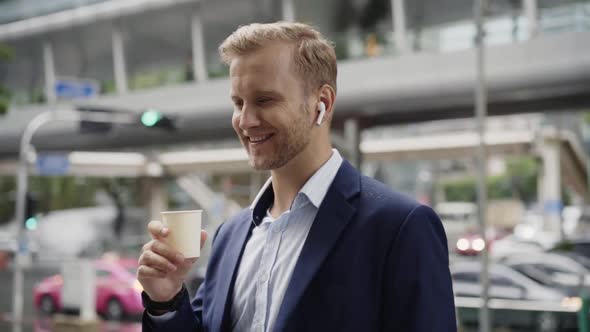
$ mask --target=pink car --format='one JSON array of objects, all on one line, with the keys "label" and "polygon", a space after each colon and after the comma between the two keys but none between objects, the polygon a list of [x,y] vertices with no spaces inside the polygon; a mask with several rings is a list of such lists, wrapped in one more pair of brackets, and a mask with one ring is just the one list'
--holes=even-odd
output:
[{"label": "pink car", "polygon": [[[135,260],[117,259],[104,259],[95,261],[94,265],[96,272],[96,307],[97,313],[108,319],[117,320],[126,315],[137,315],[143,313],[143,307],[141,301],[141,292],[143,289],[136,278],[136,274],[137,264]],[[58,274],[44,279],[33,288],[34,302],[35,306],[42,312],[48,314],[62,310],[61,293],[63,282],[62,276]]]}]

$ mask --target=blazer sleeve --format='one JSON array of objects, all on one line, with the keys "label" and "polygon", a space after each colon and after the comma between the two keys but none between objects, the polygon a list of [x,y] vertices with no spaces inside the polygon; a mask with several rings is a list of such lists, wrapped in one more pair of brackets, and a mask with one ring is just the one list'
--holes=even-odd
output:
[{"label": "blazer sleeve", "polygon": [[383,331],[429,332],[433,331],[444,332],[457,332],[457,324],[455,316],[454,298],[449,267],[448,250],[447,242],[444,230],[440,220],[433,210],[425,206],[417,206],[407,216],[390,246],[386,262],[384,284]]},{"label": "blazer sleeve", "polygon": [[190,303],[188,294],[184,297],[181,305],[177,311],[172,312],[159,316],[150,315],[145,309],[142,318],[142,331],[146,332],[167,331],[189,332],[204,331],[202,320],[202,297],[203,285],[201,285],[192,304]]},{"label": "blazer sleeve", "polygon": [[[147,332],[165,332],[169,331],[182,332],[199,332],[207,330],[203,322],[203,307],[204,287],[207,278],[205,275],[205,279],[198,288],[195,298],[191,302],[188,295],[184,297],[178,310],[159,316],[150,315],[145,309],[142,318],[142,331]],[[217,229],[213,237],[214,242],[221,228],[222,224]]]}]

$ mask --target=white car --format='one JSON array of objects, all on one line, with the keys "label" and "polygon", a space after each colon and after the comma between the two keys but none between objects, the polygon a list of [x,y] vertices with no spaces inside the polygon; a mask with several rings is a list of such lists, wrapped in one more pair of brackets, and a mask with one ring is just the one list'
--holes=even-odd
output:
[{"label": "white car", "polygon": [[580,293],[583,287],[589,290],[590,282],[590,269],[578,260],[586,258],[582,257],[576,258],[572,256],[568,256],[554,253],[532,253],[525,255],[516,255],[503,259],[502,263],[507,265],[531,278],[536,280],[543,284],[561,287],[571,294],[576,295]]},{"label": "white car", "polygon": [[528,225],[519,225],[515,228],[514,233],[503,238],[495,241],[493,245],[490,249],[490,257],[493,259],[501,259],[505,257],[519,256],[532,253],[541,253],[554,247],[559,241],[559,235],[549,232],[537,231],[531,228],[528,228]]},{"label": "white car", "polygon": [[[489,273],[490,287],[490,298],[551,301],[558,303],[563,299],[563,293],[559,291],[542,285],[519,272],[507,266],[500,264],[494,263],[490,265]],[[480,277],[481,271],[481,263],[478,261],[465,261],[452,264],[451,269],[455,294],[456,296],[479,297],[481,293]]]},{"label": "white car", "polygon": [[[498,301],[502,301],[501,306],[492,306],[493,312],[493,325],[498,326],[510,326],[531,328],[535,331],[546,332],[554,332],[564,328],[576,327],[576,311],[580,309],[582,302],[579,297],[571,297],[561,290],[545,286],[535,281],[521,273],[505,265],[495,263],[490,265],[489,272],[489,298]],[[482,290],[480,281],[481,263],[477,261],[464,261],[451,264],[451,270],[456,301],[459,312],[459,319],[464,324],[477,323],[477,313],[473,313],[473,308],[463,305],[465,299],[472,298],[479,298]]]}]

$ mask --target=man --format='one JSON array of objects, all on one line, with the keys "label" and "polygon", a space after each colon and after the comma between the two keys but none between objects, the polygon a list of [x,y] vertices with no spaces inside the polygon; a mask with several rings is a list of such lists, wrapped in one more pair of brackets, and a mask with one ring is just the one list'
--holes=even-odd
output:
[{"label": "man", "polygon": [[[186,260],[160,240],[170,232],[155,220],[148,227],[153,238],[144,248],[139,263],[138,277],[144,288],[144,331],[403,331],[440,332],[457,331],[445,233],[441,223],[433,211],[369,178],[362,176],[330,146],[330,128],[336,96],[336,59],[333,47],[315,30],[305,24],[280,22],[271,24],[253,24],[241,27],[225,40],[219,48],[221,56],[230,67],[231,88],[230,95],[234,106],[232,124],[248,154],[250,166],[256,170],[271,170],[271,176],[251,206],[220,227],[214,237],[206,278],[191,303],[182,282],[194,260]],[[203,242],[208,235],[201,233]]]}]

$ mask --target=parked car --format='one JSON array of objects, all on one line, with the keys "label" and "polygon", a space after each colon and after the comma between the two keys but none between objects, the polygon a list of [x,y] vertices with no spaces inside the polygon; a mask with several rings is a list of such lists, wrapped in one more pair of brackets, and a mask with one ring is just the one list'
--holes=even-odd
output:
[{"label": "parked car", "polygon": [[567,241],[556,244],[556,246],[549,250],[552,252],[561,253],[574,253],[585,257],[590,259],[590,238],[585,237],[581,238],[568,239]]},{"label": "parked car", "polygon": [[522,273],[540,283],[547,286],[560,288],[567,294],[571,296],[579,296],[584,291],[590,291],[590,270],[583,264],[572,257],[553,253],[531,253],[533,254],[511,256],[502,260],[502,263]]},{"label": "parked car", "polygon": [[[137,263],[135,260],[117,259],[102,259],[94,262],[94,267],[96,271],[96,312],[107,319],[116,320],[120,319],[127,315],[137,315],[143,312],[141,297],[142,286],[136,278]],[[34,302],[36,308],[45,314],[49,314],[61,311],[63,308],[61,298],[61,292],[64,280],[60,274],[58,274],[44,279],[35,286],[33,290]]]},{"label": "parked car", "polygon": [[434,208],[441,220],[447,237],[449,250],[452,250],[459,237],[471,228],[476,226],[477,205],[470,202],[443,202],[437,204]]},{"label": "parked car", "polygon": [[455,245],[455,250],[457,254],[465,256],[474,256],[479,254],[487,246],[491,248],[495,241],[499,240],[506,236],[509,233],[501,229],[494,228],[490,228],[487,236],[488,240],[487,243],[481,238],[480,234],[474,231],[470,231],[460,236]]},{"label": "parked car", "polygon": [[519,227],[515,228],[514,233],[495,241],[493,247],[490,251],[490,256],[495,259],[501,259],[505,257],[510,257],[516,255],[524,255],[544,252],[554,247],[556,243],[558,243],[560,236],[552,232],[540,231],[526,227],[526,225],[519,225]]},{"label": "parked car", "polygon": [[[507,304],[502,308],[494,309],[493,322],[495,326],[505,326],[531,328],[535,331],[548,332],[558,331],[565,328],[574,328],[576,324],[576,312],[566,312],[535,310],[524,310],[523,305],[549,305],[553,304],[557,307],[575,311],[581,307],[581,298],[569,296],[563,290],[546,286],[503,264],[496,263],[490,265],[489,274],[489,299],[500,299],[513,300],[521,306],[520,310],[514,310]],[[481,272],[481,262],[464,261],[451,264],[454,291],[456,297],[471,298],[479,298],[481,294],[480,276]],[[462,308],[460,302],[458,302],[460,320],[465,324],[477,323],[477,312]]]}]

